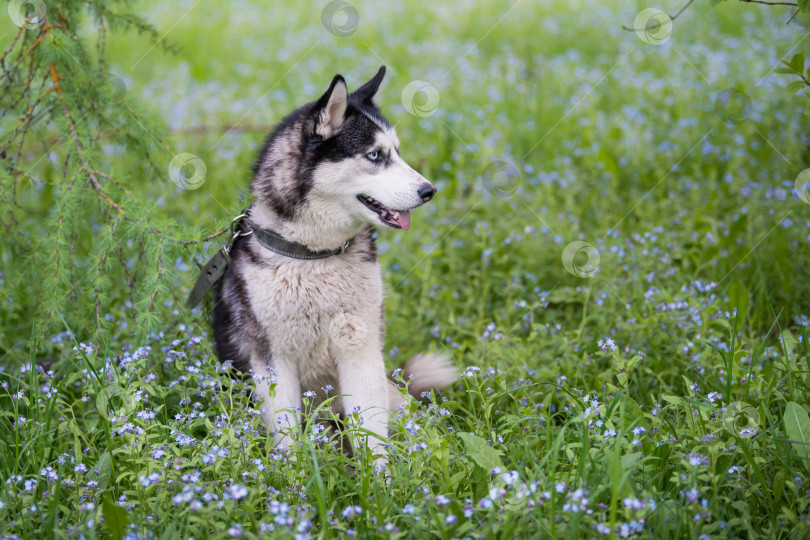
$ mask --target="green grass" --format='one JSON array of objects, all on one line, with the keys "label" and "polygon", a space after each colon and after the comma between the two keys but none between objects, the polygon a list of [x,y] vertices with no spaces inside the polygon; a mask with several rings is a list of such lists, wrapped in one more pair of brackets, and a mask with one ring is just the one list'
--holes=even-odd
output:
[{"label": "green grass", "polygon": [[[210,234],[240,211],[250,178],[249,167],[267,130],[287,112],[320,94],[338,70],[356,88],[384,63],[390,68],[381,106],[400,133],[403,157],[440,188],[435,201],[414,213],[410,232],[380,232],[380,248],[387,289],[386,357],[392,369],[417,351],[446,350],[465,373],[460,382],[427,404],[412,403],[392,424],[389,482],[372,473],[371,456],[343,457],[311,424],[291,455],[274,451],[247,395],[250,386],[229,376],[217,363],[205,314],[186,312],[179,303],[195,278],[194,266],[219,246],[194,247],[176,264],[177,296],[163,295],[160,330],[141,340],[121,275],[119,301],[104,308],[114,337],[100,339],[64,313],[64,332],[36,345],[37,331],[26,324],[32,302],[4,286],[0,407],[0,536],[198,538],[279,536],[597,538],[805,538],[810,535],[808,349],[810,207],[793,194],[793,181],[808,163],[807,99],[784,91],[790,79],[772,72],[782,58],[809,49],[805,26],[783,24],[790,14],[753,5],[694,6],[675,22],[673,36],[662,46],[649,45],[623,29],[645,5],[635,2],[524,2],[454,5],[419,0],[388,5],[355,1],[361,24],[351,37],[333,36],[321,24],[321,4],[143,2],[146,16],[182,51],[172,56],[139,35],[109,35],[110,65],[127,83],[127,95],[167,129],[165,154],[152,157],[163,168],[177,152],[194,152],[207,164],[206,182],[195,191],[140,180],[142,160],[108,151],[107,164],[135,194],[154,199],[156,212]],[[414,79],[433,84],[441,97],[436,115],[418,119],[401,104],[401,91]],[[598,270],[591,278],[576,277],[564,267],[564,248],[580,239],[599,253]],[[741,122],[731,122],[717,95],[737,87],[752,101]],[[3,257],[2,283],[24,270],[17,261]],[[58,164],[43,170],[45,177],[59,178]],[[589,263],[581,252],[572,264]]]}]

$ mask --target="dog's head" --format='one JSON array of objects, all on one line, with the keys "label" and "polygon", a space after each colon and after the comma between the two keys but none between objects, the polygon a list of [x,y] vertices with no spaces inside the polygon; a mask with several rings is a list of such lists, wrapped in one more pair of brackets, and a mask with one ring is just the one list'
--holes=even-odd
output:
[{"label": "dog's head", "polygon": [[436,191],[435,187],[406,163],[400,155],[396,132],[377,107],[377,95],[386,70],[383,65],[374,77],[351,94],[342,76],[336,75],[327,90],[318,100],[303,107],[284,120],[269,138],[255,170],[254,191],[259,201],[267,203],[282,219],[312,222],[316,220],[344,223],[348,227],[366,222],[373,224],[381,223],[391,228],[407,230],[410,226],[410,211],[431,199]]}]

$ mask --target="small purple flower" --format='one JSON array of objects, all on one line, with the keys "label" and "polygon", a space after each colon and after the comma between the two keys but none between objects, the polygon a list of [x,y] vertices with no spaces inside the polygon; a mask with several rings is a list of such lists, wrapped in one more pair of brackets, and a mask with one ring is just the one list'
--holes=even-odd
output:
[{"label": "small purple flower", "polygon": [[143,487],[148,487],[151,485],[157,484],[160,480],[160,474],[156,472],[145,475],[140,475],[139,480]]},{"label": "small purple flower", "polygon": [[473,377],[478,372],[480,372],[480,368],[476,366],[468,366],[465,370],[462,375],[464,377]]},{"label": "small purple flower", "polygon": [[694,467],[703,466],[707,466],[709,463],[709,459],[701,454],[694,453],[686,456],[687,461],[690,466]]},{"label": "small purple flower", "polygon": [[501,477],[507,485],[511,486],[517,483],[519,479],[519,474],[517,470],[513,470],[508,472],[501,475]]},{"label": "small purple flower", "polygon": [[243,485],[239,484],[235,484],[228,489],[228,493],[231,499],[238,500],[243,498],[248,495],[248,489]]},{"label": "small purple flower", "polygon": [[617,347],[614,341],[610,337],[605,339],[600,339],[598,342],[599,347],[606,353],[616,351]]},{"label": "small purple flower", "polygon": [[640,510],[645,507],[645,503],[636,498],[632,498],[628,497],[623,500],[624,506],[632,510]]},{"label": "small purple flower", "polygon": [[420,428],[420,426],[410,421],[409,421],[405,424],[404,428],[405,426],[406,431],[412,435],[416,435],[417,432]]},{"label": "small purple flower", "polygon": [[346,519],[351,520],[358,515],[362,514],[362,508],[357,505],[349,505],[342,511],[341,515]]}]

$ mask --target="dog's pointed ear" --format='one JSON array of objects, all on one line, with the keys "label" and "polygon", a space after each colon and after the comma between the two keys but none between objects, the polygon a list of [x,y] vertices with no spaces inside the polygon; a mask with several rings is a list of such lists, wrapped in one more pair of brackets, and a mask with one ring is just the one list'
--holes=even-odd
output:
[{"label": "dog's pointed ear", "polygon": [[313,109],[315,116],[315,132],[324,138],[328,138],[337,133],[343,125],[348,102],[348,91],[344,78],[338,74],[333,79],[328,89],[319,99],[316,103]]},{"label": "dog's pointed ear", "polygon": [[375,76],[353,93],[360,101],[372,104],[376,106],[378,103],[378,94],[380,86],[386,72],[386,67],[382,65]]}]

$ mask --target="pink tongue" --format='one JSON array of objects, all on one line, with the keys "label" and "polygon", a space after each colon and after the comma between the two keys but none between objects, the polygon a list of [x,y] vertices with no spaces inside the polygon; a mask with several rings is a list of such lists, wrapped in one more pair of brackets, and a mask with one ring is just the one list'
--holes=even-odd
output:
[{"label": "pink tongue", "polygon": [[410,228],[411,218],[409,210],[399,211],[399,217],[397,222],[403,230],[407,230]]}]

